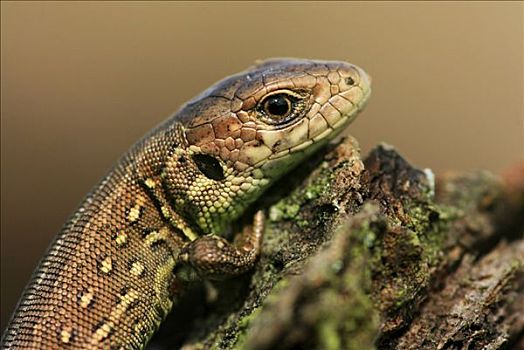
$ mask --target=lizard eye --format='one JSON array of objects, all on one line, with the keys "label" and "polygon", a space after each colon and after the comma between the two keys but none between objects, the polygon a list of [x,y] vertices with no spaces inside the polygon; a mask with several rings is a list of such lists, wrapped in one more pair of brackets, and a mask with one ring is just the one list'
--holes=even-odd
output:
[{"label": "lizard eye", "polygon": [[274,124],[283,124],[293,119],[303,112],[305,107],[304,98],[300,93],[296,93],[288,90],[279,90],[281,91],[271,93],[265,96],[259,103],[257,108],[267,122]]},{"label": "lizard eye", "polygon": [[283,119],[288,116],[291,112],[292,107],[292,103],[289,97],[282,93],[269,96],[263,100],[262,105],[265,113],[271,118],[277,120]]},{"label": "lizard eye", "polygon": [[219,181],[225,178],[223,169],[219,161],[215,158],[211,156],[203,154],[196,154],[192,156],[192,158],[198,168],[207,178]]}]

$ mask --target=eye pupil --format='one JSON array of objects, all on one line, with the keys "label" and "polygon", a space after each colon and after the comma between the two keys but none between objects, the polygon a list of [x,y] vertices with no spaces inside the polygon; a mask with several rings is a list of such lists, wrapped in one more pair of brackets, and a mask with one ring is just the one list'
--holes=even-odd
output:
[{"label": "eye pupil", "polygon": [[289,99],[282,95],[276,95],[268,98],[265,103],[265,109],[267,113],[273,116],[277,116],[282,117],[286,116],[290,111],[291,107]]}]

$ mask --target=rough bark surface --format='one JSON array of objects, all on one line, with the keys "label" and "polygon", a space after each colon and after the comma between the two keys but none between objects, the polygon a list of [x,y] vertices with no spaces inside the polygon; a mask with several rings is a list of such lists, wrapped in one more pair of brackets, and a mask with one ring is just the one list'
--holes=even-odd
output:
[{"label": "rough bark surface", "polygon": [[182,299],[148,349],[383,349],[524,349],[524,167],[516,168],[502,179],[485,172],[446,174],[435,179],[432,171],[414,168],[390,146],[380,144],[362,162],[356,140],[347,138],[289,176],[273,188],[263,202],[256,204],[268,208],[269,217],[261,259],[252,273],[238,279],[212,284],[196,283]]}]

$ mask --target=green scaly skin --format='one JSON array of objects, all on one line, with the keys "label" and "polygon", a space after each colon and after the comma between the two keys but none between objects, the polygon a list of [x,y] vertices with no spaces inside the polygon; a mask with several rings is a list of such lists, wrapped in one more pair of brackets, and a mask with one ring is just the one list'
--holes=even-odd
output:
[{"label": "green scaly skin", "polygon": [[370,95],[370,79],[362,69],[344,62],[283,59],[263,61],[243,72],[220,81],[186,104],[179,111],[135,145],[116,165],[79,207],[53,242],[34,273],[2,338],[2,349],[142,349],[170,310],[185,281],[175,267],[186,266],[203,278],[223,278],[240,274],[251,268],[260,254],[264,219],[262,212],[256,213],[252,229],[246,229],[232,244],[219,235],[276,180],[341,131],[360,111]]}]

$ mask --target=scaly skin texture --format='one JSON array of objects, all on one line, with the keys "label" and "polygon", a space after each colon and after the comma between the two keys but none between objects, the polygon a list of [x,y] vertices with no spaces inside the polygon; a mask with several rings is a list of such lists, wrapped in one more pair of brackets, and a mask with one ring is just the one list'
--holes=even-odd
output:
[{"label": "scaly skin texture", "polygon": [[188,269],[203,278],[222,278],[240,274],[252,267],[260,253],[263,228],[263,214],[259,211],[255,216],[253,228],[245,230],[231,243],[219,236],[269,185],[342,130],[360,112],[370,93],[370,81],[364,70],[344,62],[277,59],[266,61],[216,84],[186,104],[175,114],[134,146],[84,201],[53,242],[37,268],[2,338],[2,349],[142,349],[171,308],[187,277]]}]

